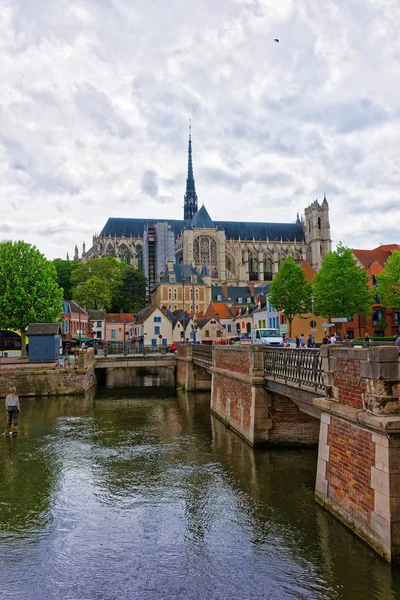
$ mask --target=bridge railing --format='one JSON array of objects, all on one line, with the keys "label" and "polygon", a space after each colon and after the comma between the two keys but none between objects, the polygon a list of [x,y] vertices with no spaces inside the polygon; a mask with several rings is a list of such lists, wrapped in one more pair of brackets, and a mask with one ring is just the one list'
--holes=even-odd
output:
[{"label": "bridge railing", "polygon": [[265,378],[276,379],[302,387],[314,388],[316,390],[324,389],[322,362],[319,349],[309,349],[303,348],[299,349],[283,348],[265,348],[264,363]]},{"label": "bridge railing", "polygon": [[211,367],[213,359],[213,345],[206,345],[194,344],[192,350],[192,359],[205,364]]}]

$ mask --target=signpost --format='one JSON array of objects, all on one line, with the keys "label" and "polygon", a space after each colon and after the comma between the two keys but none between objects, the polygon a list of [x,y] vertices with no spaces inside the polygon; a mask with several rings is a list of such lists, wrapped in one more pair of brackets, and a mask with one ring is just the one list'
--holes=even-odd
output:
[{"label": "signpost", "polygon": [[348,319],[345,317],[332,317],[331,319],[332,323],[346,323]]}]

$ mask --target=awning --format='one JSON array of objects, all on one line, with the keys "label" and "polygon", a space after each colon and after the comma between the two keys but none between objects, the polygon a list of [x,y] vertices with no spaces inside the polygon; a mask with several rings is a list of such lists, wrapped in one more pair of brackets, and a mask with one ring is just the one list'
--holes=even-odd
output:
[{"label": "awning", "polygon": [[87,342],[91,341],[91,342],[95,341],[95,338],[87,337],[73,337],[75,338],[71,338],[75,341],[83,342]]}]

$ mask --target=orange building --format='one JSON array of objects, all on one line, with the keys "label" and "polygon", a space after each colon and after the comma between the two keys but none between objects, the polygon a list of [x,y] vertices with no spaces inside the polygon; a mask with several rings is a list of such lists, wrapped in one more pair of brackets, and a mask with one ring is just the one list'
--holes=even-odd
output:
[{"label": "orange building", "polygon": [[[347,331],[350,338],[364,337],[366,333],[376,337],[397,335],[400,330],[400,311],[383,307],[378,296],[376,293],[374,303],[372,308],[373,312],[372,316],[366,316],[363,314],[354,315],[352,320],[347,323]],[[383,270],[386,262],[394,251],[400,251],[400,246],[396,244],[391,244],[387,245],[383,245],[371,250],[352,249],[353,255],[357,261],[357,264],[365,269],[369,277],[369,283],[372,288],[376,287],[377,283],[376,276],[380,274]]]},{"label": "orange building", "polygon": [[211,300],[211,277],[206,268],[199,274],[193,266],[168,262],[166,270],[162,276],[157,286],[152,293],[152,305],[157,305],[160,307],[165,307],[172,311],[182,310],[190,314],[204,313]]}]

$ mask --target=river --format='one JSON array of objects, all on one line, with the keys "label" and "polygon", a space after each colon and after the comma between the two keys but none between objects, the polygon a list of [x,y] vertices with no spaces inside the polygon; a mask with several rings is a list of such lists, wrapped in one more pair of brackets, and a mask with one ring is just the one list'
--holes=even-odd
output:
[{"label": "river", "polygon": [[371,549],[313,501],[317,454],[313,449],[253,449],[208,413],[209,394],[180,394],[178,398],[160,389],[142,388],[140,398],[125,390],[104,391],[84,398],[49,398],[21,399],[21,435],[0,439],[0,598],[17,600],[94,600],[101,599],[176,600],[274,600],[297,599],[346,600],[391,600],[400,598],[400,573],[375,554]]}]

